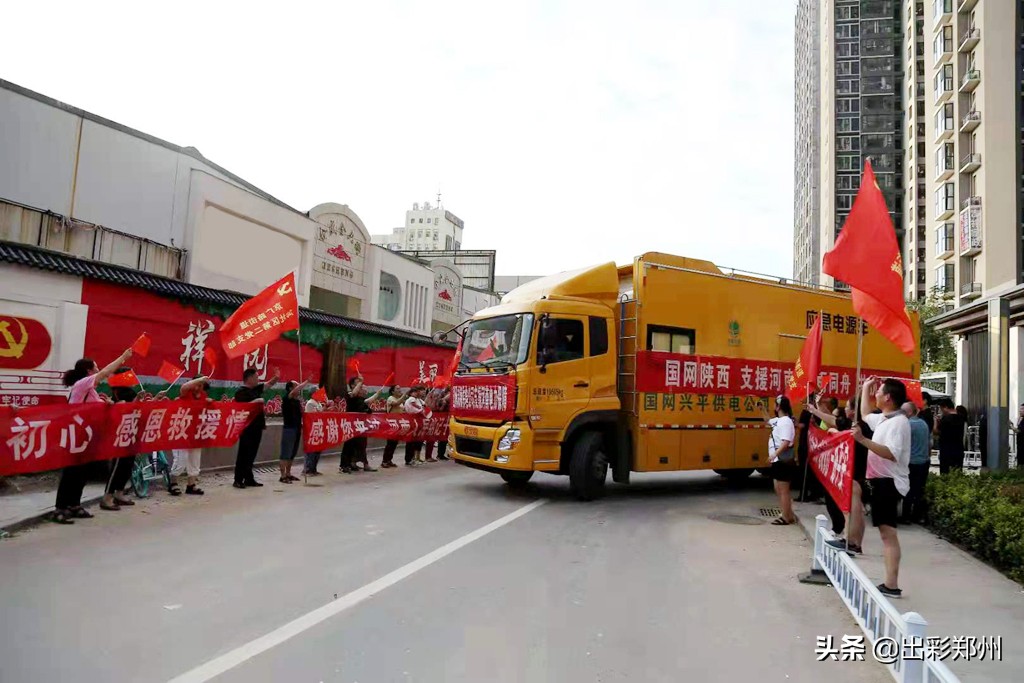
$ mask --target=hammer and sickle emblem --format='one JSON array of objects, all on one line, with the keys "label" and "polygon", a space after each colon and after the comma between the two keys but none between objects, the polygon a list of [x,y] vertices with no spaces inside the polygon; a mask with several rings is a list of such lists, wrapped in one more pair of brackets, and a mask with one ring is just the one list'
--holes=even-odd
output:
[{"label": "hammer and sickle emblem", "polygon": [[21,338],[18,342],[9,329],[10,324],[7,320],[0,322],[0,335],[6,343],[6,347],[0,347],[0,357],[7,358],[21,358],[27,345],[29,336],[23,323],[19,320],[15,318],[21,332]]},{"label": "hammer and sickle emblem", "polygon": [[277,294],[282,296],[288,294],[292,293],[291,282],[284,282],[277,290]]}]

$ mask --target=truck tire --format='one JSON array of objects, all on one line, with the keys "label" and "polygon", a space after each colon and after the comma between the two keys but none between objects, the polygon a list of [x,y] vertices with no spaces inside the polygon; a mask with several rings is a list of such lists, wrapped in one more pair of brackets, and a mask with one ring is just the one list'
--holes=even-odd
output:
[{"label": "truck tire", "polygon": [[511,471],[509,472],[504,472],[500,474],[501,478],[507,483],[509,487],[515,489],[524,487],[531,478],[533,474],[532,470],[528,472],[520,471]]},{"label": "truck tire", "polygon": [[582,501],[592,500],[603,495],[609,465],[607,456],[604,450],[604,440],[601,433],[590,431],[580,435],[573,448],[569,465],[570,489],[577,498]]},{"label": "truck tire", "polygon": [[752,475],[755,469],[717,469],[713,471],[731,482],[737,482],[745,480]]}]

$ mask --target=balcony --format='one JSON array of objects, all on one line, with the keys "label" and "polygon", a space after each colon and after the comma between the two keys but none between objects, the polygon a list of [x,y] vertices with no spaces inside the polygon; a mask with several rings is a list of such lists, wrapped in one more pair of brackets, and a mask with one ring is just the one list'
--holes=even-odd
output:
[{"label": "balcony", "polygon": [[956,11],[961,14],[966,13],[973,9],[977,4],[978,0],[961,0]]},{"label": "balcony", "polygon": [[982,159],[980,153],[968,153],[962,158],[960,166],[960,173],[962,174],[975,172],[979,167],[980,169]]},{"label": "balcony", "polygon": [[961,299],[972,300],[980,297],[982,293],[982,287],[981,283],[975,282],[966,282],[961,285],[960,294]]},{"label": "balcony", "polygon": [[934,104],[940,104],[949,100],[954,89],[952,77],[949,78],[937,77],[934,82],[935,93]]},{"label": "balcony", "polygon": [[972,256],[981,252],[983,246],[982,233],[982,209],[980,198],[971,198],[977,202],[968,204],[971,200],[965,201],[965,206],[960,213],[960,256]]},{"label": "balcony", "polygon": [[938,30],[943,24],[948,23],[952,16],[953,8],[953,0],[934,0],[933,5],[933,30]]},{"label": "balcony", "polygon": [[964,200],[961,205],[961,210],[967,209],[973,207],[982,207],[982,200],[980,196],[971,196]]},{"label": "balcony", "polygon": [[951,120],[943,118],[941,123],[937,123],[935,142],[938,143],[951,138],[953,133],[953,125]]},{"label": "balcony", "polygon": [[962,93],[972,92],[977,88],[981,80],[981,71],[977,69],[970,69],[965,75],[960,85],[959,92]]},{"label": "balcony", "polygon": [[960,129],[960,133],[968,133],[977,129],[981,122],[981,112],[977,110],[972,110],[963,117]]},{"label": "balcony", "polygon": [[941,156],[936,160],[936,174],[935,181],[938,182],[944,181],[950,178],[954,172],[954,160],[952,154]]},{"label": "balcony", "polygon": [[954,202],[953,202],[951,197],[949,201],[938,201],[935,206],[936,216],[936,220],[945,220],[952,217],[956,211]]},{"label": "balcony", "polygon": [[976,28],[970,28],[960,36],[958,52],[963,53],[969,52],[976,47],[980,40],[980,29]]},{"label": "balcony", "polygon": [[941,225],[936,232],[936,250],[935,257],[939,259],[945,259],[954,255],[954,225],[951,221]]}]

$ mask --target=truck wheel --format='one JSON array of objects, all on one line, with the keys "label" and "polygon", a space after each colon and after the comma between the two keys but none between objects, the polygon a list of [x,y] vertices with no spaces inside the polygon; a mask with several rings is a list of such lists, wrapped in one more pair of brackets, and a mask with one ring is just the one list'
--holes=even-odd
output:
[{"label": "truck wheel", "polygon": [[503,472],[500,476],[509,486],[509,487],[514,489],[524,487],[531,478],[533,474],[532,470],[528,472],[516,471],[511,472]]},{"label": "truck wheel", "polygon": [[738,482],[747,479],[755,471],[752,469],[716,469],[715,472],[726,479],[731,482]]},{"label": "truck wheel", "polygon": [[609,465],[607,456],[604,451],[603,436],[596,432],[587,432],[580,436],[573,449],[569,466],[570,488],[579,500],[587,501],[600,497],[603,493]]}]

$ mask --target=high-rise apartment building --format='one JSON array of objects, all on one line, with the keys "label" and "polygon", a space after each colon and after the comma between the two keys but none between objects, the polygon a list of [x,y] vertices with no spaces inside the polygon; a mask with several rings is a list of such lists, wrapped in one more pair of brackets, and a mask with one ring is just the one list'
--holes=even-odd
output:
[{"label": "high-rise apartment building", "polygon": [[[832,248],[857,194],[865,158],[871,158],[878,183],[886,198],[899,241],[903,242],[902,84],[903,76],[900,6],[898,0],[821,0],[819,7],[820,97],[819,101],[820,145],[819,194],[820,199],[819,248],[822,255]],[[827,285],[836,285],[829,276],[820,273],[820,283]],[[820,258],[815,268],[820,272]]]},{"label": "high-rise apartment building", "polygon": [[794,180],[794,239],[793,276],[797,281],[818,284],[820,277],[821,254],[819,246],[819,219],[820,126],[819,121],[820,77],[819,10],[820,0],[799,0],[795,21],[795,153]]},{"label": "high-rise apartment building", "polygon": [[396,251],[419,250],[460,250],[463,238],[464,222],[442,206],[438,194],[438,204],[432,205],[429,201],[422,204],[414,203],[411,210],[406,211],[406,218],[403,227],[394,228],[391,235],[371,235],[371,243]]},{"label": "high-rise apartment building", "polygon": [[926,128],[926,119],[931,113],[927,106],[925,79],[925,4],[923,0],[906,0],[903,27],[903,75],[904,205],[903,211],[905,232],[904,245],[905,295],[908,300],[920,300],[927,296],[928,244],[927,202],[928,198],[928,166]]},{"label": "high-rise apartment building", "polygon": [[[957,334],[958,356],[958,400],[974,414],[1002,403],[989,390],[990,371],[1007,367],[1010,399],[1014,405],[1024,401],[1024,337],[1017,327],[1008,327],[1004,338],[996,323],[1005,316],[1008,325],[1021,324],[1009,315],[1024,303],[1022,207],[1022,85],[1024,62],[1021,0],[909,0],[902,2],[904,15],[923,18],[925,39],[923,79],[926,110],[923,150],[915,150],[915,163],[925,165],[924,231],[927,236],[925,279],[927,289],[945,295],[951,310],[938,319],[940,326]],[[906,39],[902,49],[907,56],[920,46]],[[917,81],[920,60],[915,57],[913,67]]]}]

